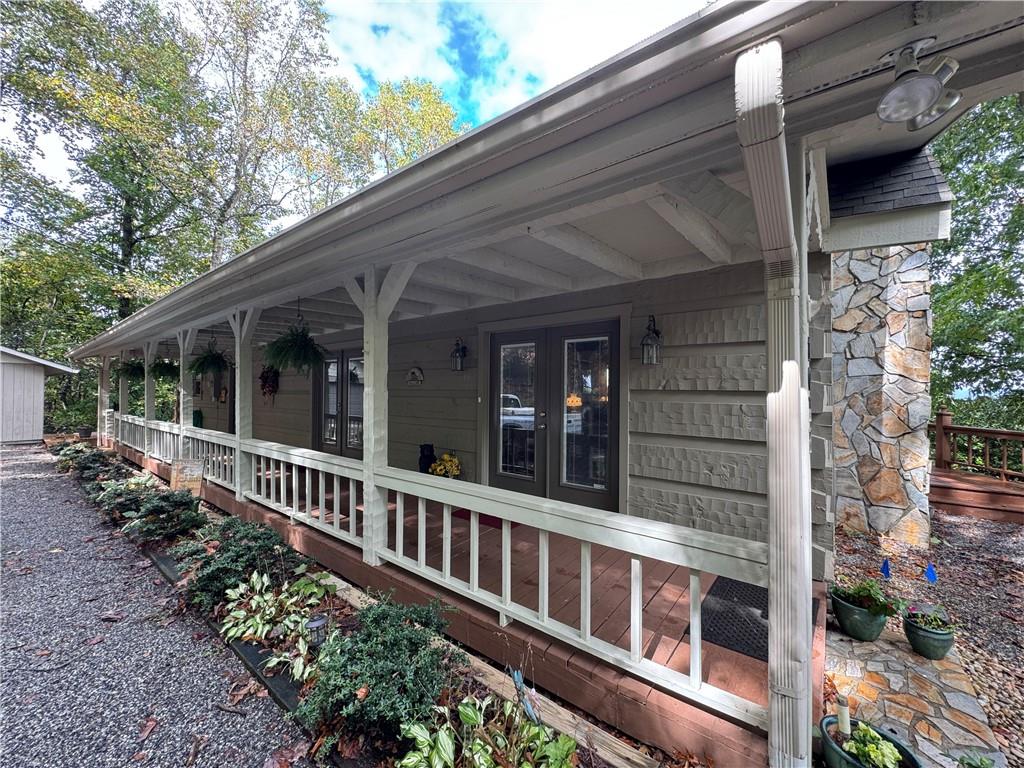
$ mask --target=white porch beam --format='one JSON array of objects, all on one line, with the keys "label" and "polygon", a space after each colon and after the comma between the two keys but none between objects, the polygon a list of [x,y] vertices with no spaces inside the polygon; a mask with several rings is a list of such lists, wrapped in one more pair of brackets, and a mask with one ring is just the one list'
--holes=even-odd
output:
[{"label": "white porch beam", "polygon": [[144,372],[144,419],[147,423],[144,429],[144,455],[149,458],[152,447],[150,430],[148,426],[149,421],[155,420],[155,382],[150,368],[157,356],[159,345],[159,341],[146,341],[143,346]]},{"label": "white porch beam", "polygon": [[683,179],[675,179],[662,182],[659,186],[662,190],[685,200],[705,214],[717,231],[730,243],[741,242],[759,251],[760,243],[756,227],[756,217],[751,199],[732,187],[710,172],[705,171]]},{"label": "white porch beam", "polygon": [[363,345],[364,361],[363,499],[364,505],[363,534],[363,560],[372,566],[380,565],[382,561],[378,553],[385,548],[387,531],[387,490],[376,485],[375,472],[387,466],[388,420],[388,396],[387,385],[388,363],[389,312],[380,303],[380,278],[376,269],[370,269],[365,274],[363,287],[364,307]]},{"label": "white porch beam", "polygon": [[642,278],[643,272],[642,266],[632,258],[594,237],[571,225],[562,225],[531,233],[533,237],[552,246],[583,260],[603,270],[630,280],[638,280]]},{"label": "white porch beam", "polygon": [[[119,369],[118,376],[118,409],[121,416],[129,414],[129,403],[130,395],[128,378],[125,374],[123,365],[127,358],[125,353],[121,351],[119,358],[122,365]],[[119,442],[124,442],[122,434],[119,431],[117,438]],[[123,429],[123,421],[120,428]]]},{"label": "white porch beam", "polygon": [[769,393],[768,399],[769,613],[769,761],[771,768],[806,768],[811,760],[811,632],[810,625],[811,581],[809,443],[808,395],[800,388],[798,285],[799,250],[795,232],[784,122],[781,43],[776,39],[745,50],[735,64],[735,97],[737,130],[750,186],[765,267],[768,323],[767,334]]},{"label": "white porch beam", "polygon": [[106,355],[101,355],[98,376],[97,405],[97,419],[96,424],[97,442],[102,446],[113,436],[107,433],[105,416],[110,404],[110,370],[111,358]]},{"label": "white porch beam", "polygon": [[189,366],[198,336],[198,328],[178,329],[177,334],[179,353],[179,380],[178,384],[179,406],[179,445],[178,456],[184,458],[186,441],[184,431],[185,427],[191,426],[193,417],[193,392],[191,384],[191,376],[188,371]]},{"label": "white porch beam", "polygon": [[489,297],[499,299],[503,301],[514,301],[519,298],[516,289],[512,286],[498,282],[479,278],[461,271],[424,269],[417,272],[412,280],[412,284],[439,288]]},{"label": "white porch beam", "polygon": [[405,289],[402,298],[450,309],[466,309],[472,306],[472,298],[468,295],[410,283]]},{"label": "white porch beam", "polygon": [[649,199],[646,204],[665,221],[713,262],[719,264],[727,264],[733,262],[733,248],[717,231],[709,218],[694,205],[687,200],[670,194],[666,194]]},{"label": "white porch beam", "polygon": [[257,308],[235,308],[228,320],[234,334],[235,346],[234,352],[235,370],[235,462],[233,470],[236,500],[244,501],[246,491],[251,491],[251,456],[242,451],[241,441],[252,438],[253,360],[252,339],[259,322],[261,310]]},{"label": "white porch beam", "polygon": [[573,287],[572,277],[536,264],[526,265],[523,261],[506,255],[492,248],[482,247],[466,253],[453,253],[445,257],[452,261],[477,268],[502,277],[510,278],[538,286],[563,291],[570,291]]},{"label": "white porch beam", "polygon": [[358,283],[355,277],[348,277],[344,282],[344,286],[356,307],[361,312],[365,313],[365,295],[363,289]]}]

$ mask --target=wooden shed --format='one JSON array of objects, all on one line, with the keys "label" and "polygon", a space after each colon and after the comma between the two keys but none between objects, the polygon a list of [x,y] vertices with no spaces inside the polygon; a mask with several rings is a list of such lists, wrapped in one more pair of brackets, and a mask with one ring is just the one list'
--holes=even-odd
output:
[{"label": "wooden shed", "polygon": [[0,345],[0,443],[26,443],[40,441],[43,435],[44,386],[46,376],[58,374],[76,374],[78,369],[43,359],[5,347]]}]

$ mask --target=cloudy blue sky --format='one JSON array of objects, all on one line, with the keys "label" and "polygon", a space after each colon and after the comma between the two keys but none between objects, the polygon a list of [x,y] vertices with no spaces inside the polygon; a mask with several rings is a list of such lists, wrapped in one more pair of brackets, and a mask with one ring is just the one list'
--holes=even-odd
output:
[{"label": "cloudy blue sky", "polygon": [[350,0],[326,0],[324,4],[329,14],[332,51],[338,60],[337,71],[362,88],[372,88],[373,82],[419,76],[436,82],[458,110],[460,121],[476,126],[580,73],[707,5],[706,0],[640,0],[609,2],[605,0],[551,0],[547,2],[361,2]]}]

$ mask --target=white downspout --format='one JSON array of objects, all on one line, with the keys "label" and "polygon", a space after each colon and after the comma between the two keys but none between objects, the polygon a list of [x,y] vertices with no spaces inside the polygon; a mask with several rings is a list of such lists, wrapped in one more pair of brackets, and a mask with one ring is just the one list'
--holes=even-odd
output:
[{"label": "white downspout", "polygon": [[798,768],[811,764],[810,676],[811,664],[811,531],[808,440],[809,418],[807,390],[801,386],[799,249],[795,233],[784,123],[781,43],[774,39],[744,51],[737,59],[735,70],[735,96],[738,134],[750,186],[765,264],[767,316],[768,410],[769,604],[769,764],[775,768]]}]

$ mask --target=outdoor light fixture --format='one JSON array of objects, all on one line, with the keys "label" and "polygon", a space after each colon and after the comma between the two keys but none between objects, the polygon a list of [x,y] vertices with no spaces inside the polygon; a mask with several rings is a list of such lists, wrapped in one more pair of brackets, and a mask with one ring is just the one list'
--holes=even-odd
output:
[{"label": "outdoor light fixture", "polygon": [[642,364],[646,366],[651,366],[660,364],[661,360],[661,331],[657,329],[654,315],[649,315],[647,327],[647,332],[641,340],[641,356]]},{"label": "outdoor light fixture", "polygon": [[305,625],[309,636],[309,641],[312,647],[318,648],[326,641],[328,632],[328,617],[322,614],[318,614],[308,618]]},{"label": "outdoor light fixture", "polygon": [[935,42],[935,38],[925,38],[906,44],[883,55],[879,61],[895,61],[895,81],[882,96],[876,109],[879,119],[887,123],[906,123],[908,130],[917,130],[935,121],[950,111],[961,98],[959,92],[945,88],[945,84],[957,71],[959,64],[950,57],[943,56],[923,67],[919,65],[918,58],[923,50]]},{"label": "outdoor light fixture", "polygon": [[451,371],[460,372],[464,370],[465,360],[468,354],[468,350],[461,336],[457,337],[450,356],[451,360]]}]

